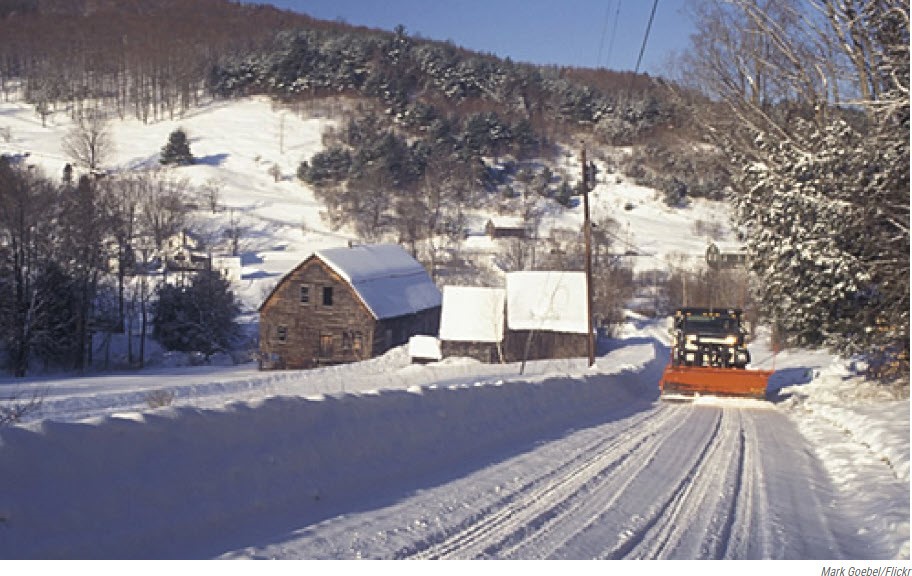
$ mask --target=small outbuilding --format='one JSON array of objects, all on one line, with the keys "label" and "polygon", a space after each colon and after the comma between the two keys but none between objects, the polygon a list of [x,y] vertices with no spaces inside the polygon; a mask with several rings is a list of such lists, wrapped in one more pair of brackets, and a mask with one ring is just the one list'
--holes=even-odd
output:
[{"label": "small outbuilding", "polygon": [[488,220],[485,226],[485,232],[491,239],[506,238],[525,238],[527,235],[525,223],[523,219],[518,217],[502,216],[498,216]]},{"label": "small outbuilding", "polygon": [[182,231],[165,239],[163,246],[165,268],[170,272],[195,272],[209,268],[210,262],[208,254],[204,251],[202,243],[197,237],[186,231]]},{"label": "small outbuilding", "polygon": [[442,360],[442,354],[439,340],[435,336],[421,335],[416,335],[409,338],[408,348],[408,352],[411,363],[416,364],[426,364]]},{"label": "small outbuilding", "polygon": [[505,290],[500,288],[454,286],[445,286],[443,290],[443,301],[440,330],[441,351],[444,357],[470,357],[486,363],[495,363],[503,360],[502,345],[504,336]]},{"label": "small outbuilding", "polygon": [[443,357],[463,356],[488,363],[543,359],[573,358],[586,356],[588,352],[588,331],[585,274],[581,272],[536,271],[532,272],[514,272],[506,274],[506,288],[464,287],[444,286],[439,338]]},{"label": "small outbuilding", "polygon": [[439,328],[442,295],[422,265],[398,245],[382,244],[335,248],[317,251],[283,278],[260,307],[260,365],[261,369],[304,368],[357,361],[380,355],[392,348],[407,343],[413,335],[436,335]]},{"label": "small outbuilding", "polygon": [[510,272],[506,276],[506,308],[507,328],[504,338],[504,351],[509,361],[545,359],[572,358],[586,356],[588,352],[588,333],[586,281],[584,272],[535,271]]},{"label": "small outbuilding", "polygon": [[213,256],[211,265],[213,270],[216,271],[231,284],[236,284],[240,282],[242,278],[242,262],[240,257],[228,256]]}]

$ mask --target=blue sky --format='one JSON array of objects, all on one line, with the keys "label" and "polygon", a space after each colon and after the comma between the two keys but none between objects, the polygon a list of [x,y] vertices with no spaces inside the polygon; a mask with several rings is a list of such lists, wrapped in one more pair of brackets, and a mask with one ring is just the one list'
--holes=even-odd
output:
[{"label": "blue sky", "polygon": [[[270,0],[270,4],[326,20],[342,20],[350,24],[391,30],[401,23],[409,34],[452,43],[474,50],[511,58],[515,61],[588,67],[604,67],[615,70],[634,70],[653,6],[653,0],[294,0]],[[692,26],[683,9],[686,0],[659,0],[640,70],[655,75],[669,75],[669,56],[687,47]]]}]

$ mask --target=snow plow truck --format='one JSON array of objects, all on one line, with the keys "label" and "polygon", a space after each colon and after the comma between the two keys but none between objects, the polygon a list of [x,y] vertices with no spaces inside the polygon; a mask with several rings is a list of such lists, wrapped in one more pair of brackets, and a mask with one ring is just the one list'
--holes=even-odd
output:
[{"label": "snow plow truck", "polygon": [[750,361],[750,354],[745,344],[745,332],[742,321],[742,311],[738,309],[682,308],[675,311],[670,332],[672,338],[671,359],[664,372],[660,384],[662,398],[677,399],[700,396],[720,396],[765,399],[768,380],[773,371],[750,370],[746,368]]}]

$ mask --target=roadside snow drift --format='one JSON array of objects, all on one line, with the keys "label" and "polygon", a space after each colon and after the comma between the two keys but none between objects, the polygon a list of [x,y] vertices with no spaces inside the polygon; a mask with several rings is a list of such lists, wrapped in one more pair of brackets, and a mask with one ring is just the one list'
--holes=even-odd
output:
[{"label": "roadside snow drift", "polygon": [[312,398],[278,397],[250,403],[235,403],[222,410],[170,408],[131,417],[107,417],[80,423],[43,422],[32,429],[17,427],[0,430],[0,558],[150,558],[207,557],[286,528],[304,525],[369,503],[378,494],[405,493],[429,482],[438,482],[470,466],[478,466],[503,451],[515,451],[578,426],[622,417],[649,406],[659,393],[653,385],[660,367],[654,359],[640,370],[609,374],[594,370],[580,377],[546,377],[517,381],[393,390]]}]

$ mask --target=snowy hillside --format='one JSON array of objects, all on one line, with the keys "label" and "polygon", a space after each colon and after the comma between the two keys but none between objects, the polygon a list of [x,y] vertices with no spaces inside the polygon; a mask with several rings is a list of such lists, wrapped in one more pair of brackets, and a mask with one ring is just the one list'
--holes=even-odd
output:
[{"label": "snowy hillside", "polygon": [[[909,401],[854,376],[847,361],[813,350],[773,354],[759,339],[751,348],[756,367],[774,369],[771,402],[708,402],[690,407],[659,402],[657,382],[668,355],[666,323],[630,314],[616,339],[602,342],[595,367],[578,360],[531,363],[520,377],[518,365],[489,365],[453,358],[425,366],[410,365],[403,348],[368,362],[309,371],[258,372],[253,364],[170,368],[167,355],[145,371],[66,377],[0,378],[0,394],[46,394],[42,409],[21,426],[0,429],[0,558],[229,558],[568,557],[909,559]],[[207,105],[186,118],[147,125],[131,120],[113,122],[114,171],[157,165],[159,151],[175,127],[186,129],[198,164],[174,169],[197,185],[218,181],[224,211],[196,210],[197,224],[219,230],[237,217],[246,231],[241,246],[243,270],[235,288],[248,311],[254,310],[275,282],[315,250],[344,245],[355,237],[328,229],[312,192],[293,177],[299,162],[321,149],[321,132],[332,120],[275,108],[266,98],[253,98]],[[671,211],[649,190],[604,173],[592,195],[593,217],[611,216],[620,226],[613,234],[638,271],[666,268],[668,259],[702,259],[708,241],[693,223],[720,229],[714,241],[734,246],[723,205],[702,201]],[[46,127],[24,103],[0,102],[0,153],[23,155],[55,177],[67,161],[59,144],[70,125],[65,113],[49,116]],[[552,209],[541,222],[544,228],[579,228],[582,208]],[[160,390],[171,395],[170,406],[152,409],[149,400]],[[476,250],[492,248],[488,240],[475,236]],[[268,171],[276,164],[282,172],[278,183]]]},{"label": "snowy hillside", "polygon": [[[332,231],[321,217],[322,207],[311,191],[294,176],[300,162],[322,149],[321,134],[333,122],[322,109],[302,108],[296,111],[275,106],[267,97],[257,97],[206,105],[184,118],[148,124],[132,119],[111,121],[113,152],[105,167],[113,172],[159,167],[159,155],[171,132],[179,127],[187,132],[197,164],[171,169],[198,188],[214,181],[220,188],[221,211],[214,215],[203,206],[193,214],[195,228],[224,231],[235,217],[244,232],[241,242],[242,280],[235,288],[248,310],[256,309],[272,284],[316,250],[343,245],[358,239],[344,230]],[[632,184],[619,174],[601,174],[590,196],[593,222],[611,216],[620,228],[608,232],[615,241],[617,251],[632,253],[631,263],[635,270],[667,269],[669,256],[699,264],[710,240],[694,226],[699,222],[720,232],[714,240],[722,246],[733,246],[725,204],[697,199],[687,208],[672,209],[662,204],[654,190]],[[41,167],[50,178],[58,178],[68,160],[60,145],[73,122],[63,111],[49,116],[44,127],[32,107],[24,103],[0,102],[0,127],[9,138],[0,139],[0,154],[28,155],[26,162]],[[582,223],[582,207],[563,208],[553,202],[542,218],[540,234],[544,238],[553,229],[579,230]],[[469,247],[481,251],[497,250],[495,245],[481,235],[485,221],[492,214],[478,213],[471,220]],[[574,178],[578,171],[575,151],[570,150],[554,165]],[[282,175],[277,183],[270,172],[277,165]]]},{"label": "snowy hillside", "polygon": [[[245,234],[241,242],[242,282],[236,289],[248,308],[256,308],[269,285],[317,249],[344,245],[352,238],[329,232],[320,218],[320,205],[314,200],[312,192],[298,183],[294,175],[299,163],[321,149],[321,133],[330,121],[324,118],[301,117],[290,111],[275,109],[267,98],[253,98],[235,102],[211,104],[180,120],[146,124],[132,119],[111,122],[114,152],[107,168],[114,172],[159,167],[160,152],[172,130],[181,127],[187,132],[196,164],[175,169],[175,173],[197,187],[213,181],[221,188],[219,213],[213,215],[204,209],[194,212],[195,226],[225,230],[231,217],[237,218]],[[58,177],[69,160],[61,150],[61,141],[71,126],[71,121],[64,112],[51,116],[44,127],[30,106],[23,103],[0,103],[1,127],[9,129],[10,141],[0,141],[0,153],[16,155],[29,154],[27,162],[38,165],[52,178]],[[282,172],[278,183],[268,171],[277,164]]]}]

